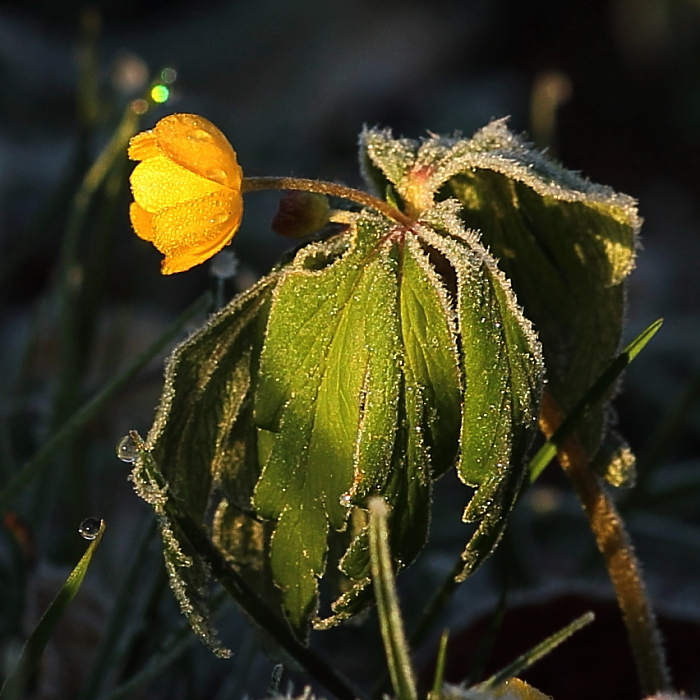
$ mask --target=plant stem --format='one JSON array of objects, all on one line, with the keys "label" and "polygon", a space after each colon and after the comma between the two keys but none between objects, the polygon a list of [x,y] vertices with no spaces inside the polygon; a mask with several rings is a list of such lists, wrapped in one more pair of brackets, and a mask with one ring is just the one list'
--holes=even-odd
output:
[{"label": "plant stem", "polygon": [[407,228],[412,228],[414,221],[393,206],[365,192],[334,183],[309,179],[289,177],[273,177],[247,177],[243,179],[241,189],[244,193],[249,191],[275,189],[282,190],[300,190],[333,196],[349,200],[366,207],[372,208]]},{"label": "plant stem", "polygon": [[[596,475],[589,469],[587,456],[576,436],[570,435],[556,453],[560,464],[571,481],[581,503],[611,579],[628,633],[643,696],[652,695],[658,692],[670,690],[671,684],[660,633],[641,576],[641,569],[625,527],[612,501],[602,487]],[[548,440],[564,419],[562,411],[549,393],[545,391],[538,425]]]}]

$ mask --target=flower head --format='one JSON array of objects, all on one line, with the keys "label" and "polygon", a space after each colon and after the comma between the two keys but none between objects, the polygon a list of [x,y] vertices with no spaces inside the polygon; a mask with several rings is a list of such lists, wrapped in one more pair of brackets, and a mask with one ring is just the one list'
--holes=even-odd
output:
[{"label": "flower head", "polygon": [[152,130],[137,134],[130,141],[128,155],[133,160],[141,161],[133,171],[130,180],[134,201],[130,208],[131,223],[138,236],[152,243],[165,256],[160,272],[167,274],[184,271],[208,259],[229,243],[240,225],[243,205],[241,192],[242,172],[233,149],[221,131],[205,118],[189,114],[174,114],[161,119]]}]

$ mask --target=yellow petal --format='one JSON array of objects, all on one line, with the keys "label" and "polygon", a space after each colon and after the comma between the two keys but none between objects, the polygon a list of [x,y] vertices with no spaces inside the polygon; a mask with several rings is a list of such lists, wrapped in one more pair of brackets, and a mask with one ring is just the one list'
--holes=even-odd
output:
[{"label": "yellow petal", "polygon": [[132,173],[130,180],[133,195],[136,202],[146,211],[154,213],[164,208],[174,206],[180,203],[199,198],[207,194],[222,190],[221,185],[204,178],[162,156],[158,156],[146,160],[138,164]]},{"label": "yellow petal", "polygon": [[161,210],[153,216],[153,243],[157,249],[166,255],[161,271],[165,274],[186,270],[208,259],[230,242],[240,225],[242,214],[242,198],[239,193],[226,189],[220,189],[201,198]]},{"label": "yellow petal", "polygon": [[202,117],[190,114],[174,114],[161,119],[154,128],[158,148],[167,156],[183,167],[207,179],[235,190],[240,188],[242,173],[236,159],[235,152],[222,132],[210,122]]},{"label": "yellow petal", "polygon": [[149,241],[153,241],[153,232],[152,221],[153,215],[142,208],[135,202],[131,203],[129,212],[132,226],[137,235],[144,240]]},{"label": "yellow petal", "polygon": [[142,161],[154,157],[162,155],[157,146],[156,137],[152,130],[137,134],[130,139],[128,150],[128,157],[133,160]]}]

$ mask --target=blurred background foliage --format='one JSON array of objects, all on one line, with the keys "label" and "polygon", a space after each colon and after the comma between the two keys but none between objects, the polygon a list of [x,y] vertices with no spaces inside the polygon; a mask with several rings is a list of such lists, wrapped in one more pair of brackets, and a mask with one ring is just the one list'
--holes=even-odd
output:
[{"label": "blurred background foliage", "polygon": [[[218,125],[229,138],[247,175],[298,175],[361,185],[355,154],[362,124],[390,126],[398,136],[461,131],[467,135],[493,118],[510,115],[510,125],[589,178],[638,198],[645,223],[637,268],[631,277],[628,339],[659,315],[667,319],[660,334],[631,367],[617,402],[621,429],[640,457],[640,486],[618,497],[659,605],[675,620],[700,621],[697,574],[700,557],[700,363],[700,274],[700,1],[690,0],[261,0],[104,0],[87,7],[79,0],[3,0],[0,10],[0,482],[4,484],[78,407],[165,330],[186,306],[215,284],[207,264],[184,275],[160,277],[158,253],[132,235],[128,222],[127,160],[120,158],[89,206],[71,273],[82,290],[73,320],[72,376],[67,378],[59,312],[62,247],[73,195],[84,173],[114,131],[125,106],[168,67],[171,99],[143,115],[144,128],[171,111],[200,113]],[[218,661],[192,642],[168,594],[148,512],[131,491],[124,465],[114,458],[114,443],[131,428],[146,433],[161,386],[162,353],[69,443],[5,514],[0,535],[0,661],[6,670],[24,636],[84,546],[75,531],[83,517],[95,514],[108,522],[104,543],[35,684],[35,697],[103,697],[145,671],[153,659],[182,660],[164,676],[165,660],[153,673],[149,697],[230,698],[263,696],[272,666],[237,611],[225,607],[221,633],[237,654],[231,662]],[[552,600],[562,591],[608,596],[604,574],[577,505],[561,475],[551,467],[516,510],[505,541],[490,566],[462,587],[443,622],[454,629],[493,609],[506,586],[511,599]],[[444,481],[437,491],[431,550],[399,581],[409,621],[465,540],[456,485]],[[269,231],[277,194],[248,194],[243,225],[233,242],[239,272],[224,288],[228,297],[267,271],[290,245]],[[337,649],[339,666],[355,679],[379,668],[378,636],[353,627],[327,633],[320,646]],[[700,692],[697,669],[684,680],[684,690]],[[698,627],[680,646],[700,652]],[[504,626],[499,637],[519,639]]]}]

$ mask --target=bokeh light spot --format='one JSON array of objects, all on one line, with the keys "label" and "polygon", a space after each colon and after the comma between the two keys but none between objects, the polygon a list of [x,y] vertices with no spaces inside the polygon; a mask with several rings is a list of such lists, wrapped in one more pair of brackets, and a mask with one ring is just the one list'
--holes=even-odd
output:
[{"label": "bokeh light spot", "polygon": [[161,72],[161,80],[166,84],[172,84],[176,80],[177,76],[177,72],[174,68],[166,67]]},{"label": "bokeh light spot", "polygon": [[152,100],[159,104],[166,102],[169,96],[170,92],[169,88],[164,85],[160,84],[154,86],[151,90],[150,95]]}]

